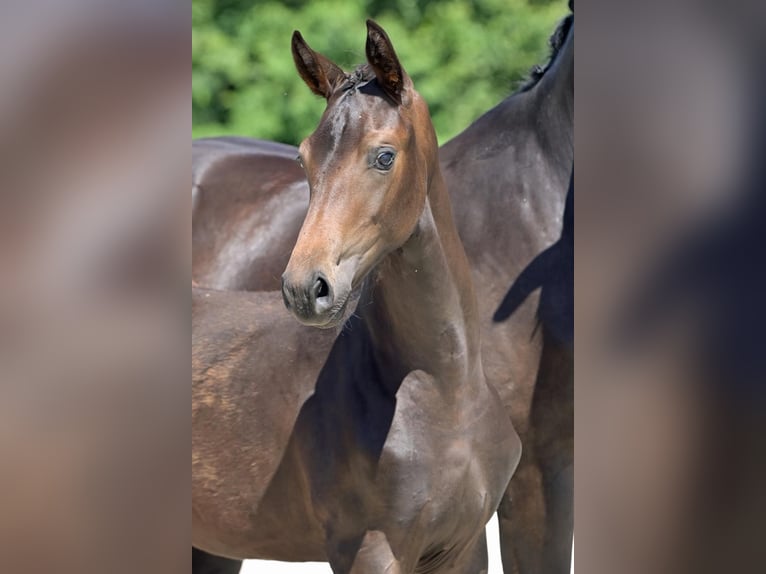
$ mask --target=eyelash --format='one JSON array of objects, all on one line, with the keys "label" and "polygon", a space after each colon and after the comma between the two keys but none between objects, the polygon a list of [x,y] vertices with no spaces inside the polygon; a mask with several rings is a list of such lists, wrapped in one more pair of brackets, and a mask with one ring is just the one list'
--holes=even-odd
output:
[{"label": "eyelash", "polygon": [[[390,170],[393,165],[394,161],[396,157],[396,153],[392,150],[386,149],[378,152],[374,161],[373,164],[374,167],[382,171],[386,171]],[[390,155],[391,157],[390,161],[386,164],[379,162],[380,158],[385,155]]]}]

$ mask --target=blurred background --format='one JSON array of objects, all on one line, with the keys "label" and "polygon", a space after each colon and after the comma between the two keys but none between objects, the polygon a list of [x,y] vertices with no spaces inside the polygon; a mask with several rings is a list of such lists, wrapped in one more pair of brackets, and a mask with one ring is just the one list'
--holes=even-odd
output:
[{"label": "blurred background", "polygon": [[[188,344],[188,279],[191,269],[188,119],[195,136],[231,133],[296,142],[314,126],[323,103],[300,84],[289,57],[289,33],[299,27],[313,46],[348,66],[362,61],[364,18],[371,13],[389,30],[406,66],[433,108],[442,142],[512,91],[529,67],[544,60],[547,38],[566,3],[500,2],[261,3],[194,1],[191,16],[182,3],[158,0],[27,0],[6,2],[0,29],[0,454],[0,560],[3,572],[151,574],[189,571],[190,499]],[[577,55],[576,346],[576,521],[578,565],[588,574],[762,573],[764,563],[766,376],[766,255],[766,173],[766,76],[763,64],[766,4],[752,0],[651,2],[591,2],[580,5]],[[664,307],[633,310],[654,325],[638,324],[638,347],[614,350],[614,329],[625,299],[646,299],[649,308],[669,288]],[[189,23],[192,27],[193,113],[189,105]]]},{"label": "blurred background", "polygon": [[315,128],[325,103],[309,91],[296,73],[289,49],[292,31],[298,28],[311,46],[349,71],[364,61],[365,18],[372,17],[388,31],[403,65],[428,103],[440,144],[445,142],[516,89],[534,64],[543,64],[549,54],[548,38],[568,9],[565,0],[371,0],[352,2],[341,0],[297,0],[256,2],[252,0],[192,0],[193,137],[231,134],[297,144]]}]

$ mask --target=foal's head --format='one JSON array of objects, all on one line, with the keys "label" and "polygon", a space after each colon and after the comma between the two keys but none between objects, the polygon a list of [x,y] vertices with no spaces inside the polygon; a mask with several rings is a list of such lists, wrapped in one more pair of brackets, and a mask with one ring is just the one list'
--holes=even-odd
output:
[{"label": "foal's head", "polygon": [[368,20],[366,48],[367,63],[348,76],[335,64],[309,47],[298,32],[293,34],[292,51],[298,72],[311,90],[327,99],[327,107],[316,130],[300,146],[300,160],[305,169],[311,192],[309,209],[283,277],[283,295],[286,306],[304,324],[330,328],[342,321],[349,297],[369,272],[386,254],[403,245],[412,234],[424,207],[430,177],[438,163],[436,140],[425,103],[414,90],[411,81],[402,68],[385,30]]}]

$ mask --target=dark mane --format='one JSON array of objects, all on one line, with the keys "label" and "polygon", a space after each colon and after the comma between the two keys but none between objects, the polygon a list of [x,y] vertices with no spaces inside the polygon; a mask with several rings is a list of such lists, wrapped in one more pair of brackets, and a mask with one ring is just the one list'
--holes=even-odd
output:
[{"label": "dark mane", "polygon": [[375,74],[370,65],[365,63],[358,66],[353,72],[346,74],[342,81],[338,82],[333,91],[333,95],[339,92],[346,92],[354,90],[376,78]]},{"label": "dark mane", "polygon": [[[561,21],[549,39],[549,45],[551,49],[550,57],[544,66],[536,65],[530,70],[528,79],[524,81],[517,92],[524,92],[529,90],[537,84],[554,63],[567,38],[574,21],[574,16],[571,12]],[[570,9],[573,7],[570,2]]]},{"label": "dark mane", "polygon": [[377,83],[371,83],[376,80],[376,75],[369,63],[358,65],[353,72],[349,73],[338,79],[334,85],[331,98],[338,99],[342,98],[345,94],[354,94],[357,90],[369,93],[373,93],[382,97],[394,105],[400,104],[383,90],[380,87]]}]

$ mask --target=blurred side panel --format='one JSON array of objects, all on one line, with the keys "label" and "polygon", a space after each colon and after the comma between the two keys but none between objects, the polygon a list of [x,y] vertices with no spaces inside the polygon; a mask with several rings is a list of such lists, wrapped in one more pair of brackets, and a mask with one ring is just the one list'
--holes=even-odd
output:
[{"label": "blurred side panel", "polygon": [[577,195],[575,232],[576,354],[575,416],[577,565],[582,573],[762,572],[766,550],[762,542],[766,501],[762,487],[766,478],[766,264],[766,67],[763,62],[766,13],[763,2],[716,3],[686,0],[678,2],[581,2],[577,53],[576,118]]},{"label": "blurred side panel", "polygon": [[4,572],[143,573],[188,571],[190,528],[188,504],[190,496],[187,284],[190,273],[189,217],[190,15],[188,7],[162,1],[9,0],[0,9],[0,510],[0,569]]}]

